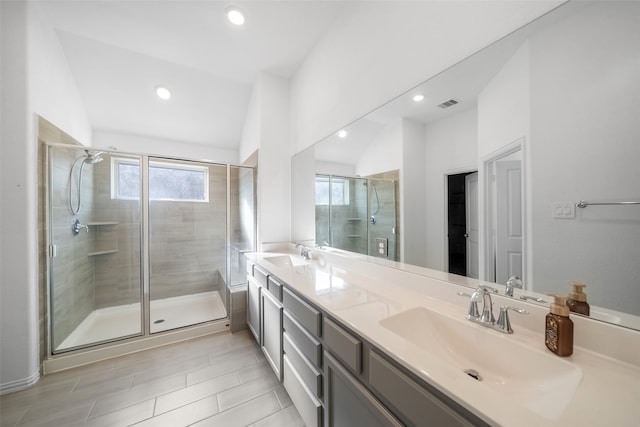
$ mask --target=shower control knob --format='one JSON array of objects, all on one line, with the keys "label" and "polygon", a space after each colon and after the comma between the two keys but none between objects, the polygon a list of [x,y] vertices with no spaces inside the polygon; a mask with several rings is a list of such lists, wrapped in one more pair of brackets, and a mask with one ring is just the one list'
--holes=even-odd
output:
[{"label": "shower control knob", "polygon": [[89,228],[87,225],[81,224],[79,220],[76,217],[72,223],[72,228],[74,235],[78,235],[83,227],[86,231],[87,232],[89,232]]}]

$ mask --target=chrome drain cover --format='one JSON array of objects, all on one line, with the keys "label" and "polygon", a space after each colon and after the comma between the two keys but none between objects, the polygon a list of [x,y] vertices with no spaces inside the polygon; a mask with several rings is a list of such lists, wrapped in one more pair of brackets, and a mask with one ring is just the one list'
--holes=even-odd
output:
[{"label": "chrome drain cover", "polygon": [[477,371],[473,369],[466,369],[465,368],[464,373],[478,381],[482,381],[482,378],[478,371]]}]

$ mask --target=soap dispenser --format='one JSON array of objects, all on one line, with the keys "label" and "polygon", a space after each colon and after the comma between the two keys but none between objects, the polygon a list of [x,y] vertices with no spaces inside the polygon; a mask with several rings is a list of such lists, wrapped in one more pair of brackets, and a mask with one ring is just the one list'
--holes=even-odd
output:
[{"label": "soap dispenser", "polygon": [[573,352],[573,323],[569,316],[570,310],[566,304],[567,300],[567,296],[556,294],[547,294],[553,296],[555,301],[551,304],[550,311],[546,316],[545,331],[545,343],[547,348],[559,356],[565,357],[570,356]]},{"label": "soap dispenser", "polygon": [[583,288],[587,286],[585,284],[573,281],[569,281],[570,286],[573,288],[568,297],[567,305],[572,312],[589,316],[590,312],[590,307],[587,301],[587,295],[583,292]]}]

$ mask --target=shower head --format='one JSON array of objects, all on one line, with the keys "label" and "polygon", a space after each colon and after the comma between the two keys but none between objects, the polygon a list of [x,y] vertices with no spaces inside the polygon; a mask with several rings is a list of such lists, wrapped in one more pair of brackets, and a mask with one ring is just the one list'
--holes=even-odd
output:
[{"label": "shower head", "polygon": [[86,154],[86,158],[84,161],[85,163],[92,164],[92,165],[100,162],[104,160],[101,156],[104,152],[102,151],[95,153],[90,153],[89,150],[85,150]]}]

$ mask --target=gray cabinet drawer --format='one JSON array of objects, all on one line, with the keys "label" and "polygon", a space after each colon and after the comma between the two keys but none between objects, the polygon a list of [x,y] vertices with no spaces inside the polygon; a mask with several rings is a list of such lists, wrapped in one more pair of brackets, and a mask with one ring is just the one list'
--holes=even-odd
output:
[{"label": "gray cabinet drawer", "polygon": [[284,322],[284,330],[291,340],[305,357],[318,369],[322,367],[322,346],[319,341],[310,335],[285,309],[283,318]]},{"label": "gray cabinet drawer", "polygon": [[307,387],[317,398],[322,399],[322,374],[310,363],[307,360],[285,332],[283,336],[283,346],[285,354]]},{"label": "gray cabinet drawer", "polygon": [[253,271],[253,276],[260,285],[264,287],[267,287],[267,279],[268,273],[260,268],[259,266],[255,265]]},{"label": "gray cabinet drawer", "polygon": [[369,351],[369,383],[372,389],[380,395],[413,425],[472,426],[472,424],[441,401],[412,380],[376,353]]},{"label": "gray cabinet drawer", "polygon": [[323,323],[324,343],[331,352],[340,358],[343,362],[357,373],[361,373],[362,361],[362,344],[360,340],[355,337],[338,325],[329,319],[325,317]]},{"label": "gray cabinet drawer", "polygon": [[283,285],[277,280],[271,276],[269,276],[267,282],[267,288],[268,290],[278,301],[282,301],[282,293]]},{"label": "gray cabinet drawer", "polygon": [[323,408],[321,402],[314,397],[304,385],[298,373],[292,365],[287,355],[283,357],[284,379],[283,384],[291,399],[304,422],[307,427],[322,427],[322,422]]},{"label": "gray cabinet drawer", "polygon": [[321,313],[295,294],[285,288],[283,294],[283,303],[285,307],[296,319],[303,326],[311,333],[317,337],[320,337],[322,333],[321,328],[321,320],[322,316]]}]

